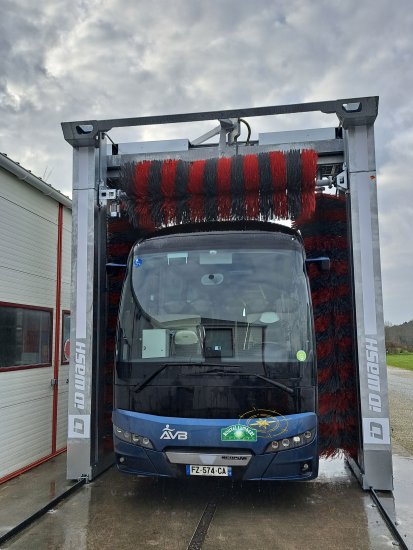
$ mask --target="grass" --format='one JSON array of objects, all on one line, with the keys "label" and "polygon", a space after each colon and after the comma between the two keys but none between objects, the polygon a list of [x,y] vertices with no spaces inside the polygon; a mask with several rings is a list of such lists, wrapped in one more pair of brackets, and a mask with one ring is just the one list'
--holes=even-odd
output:
[{"label": "grass", "polygon": [[413,353],[409,353],[405,353],[393,354],[386,354],[386,361],[388,366],[393,366],[395,367],[413,371]]}]

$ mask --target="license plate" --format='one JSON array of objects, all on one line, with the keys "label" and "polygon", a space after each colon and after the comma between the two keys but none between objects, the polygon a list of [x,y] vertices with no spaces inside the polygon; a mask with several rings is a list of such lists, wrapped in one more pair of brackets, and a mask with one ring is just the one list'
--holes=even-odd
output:
[{"label": "license plate", "polygon": [[186,465],[186,471],[187,475],[213,476],[232,476],[232,468],[227,466],[210,466],[190,465]]}]

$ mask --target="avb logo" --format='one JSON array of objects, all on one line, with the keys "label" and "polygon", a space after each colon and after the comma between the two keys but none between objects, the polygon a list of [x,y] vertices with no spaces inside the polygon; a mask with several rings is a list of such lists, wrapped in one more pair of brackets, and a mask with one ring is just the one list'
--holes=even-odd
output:
[{"label": "avb logo", "polygon": [[187,440],[188,438],[188,433],[185,431],[177,431],[173,428],[170,428],[169,424],[167,424],[165,428],[162,431],[162,435],[161,433],[160,439],[173,440],[179,439],[180,440]]},{"label": "avb logo", "polygon": [[363,438],[365,443],[370,444],[390,444],[390,437],[389,418],[363,418]]},{"label": "avb logo", "polygon": [[68,422],[68,438],[90,438],[90,415],[69,415]]}]

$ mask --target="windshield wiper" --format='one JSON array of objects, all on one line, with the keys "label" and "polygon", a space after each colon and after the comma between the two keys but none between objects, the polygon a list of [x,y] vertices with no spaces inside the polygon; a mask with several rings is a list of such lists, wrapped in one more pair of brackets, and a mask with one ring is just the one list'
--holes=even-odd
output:
[{"label": "windshield wiper", "polygon": [[201,366],[210,369],[200,373],[200,375],[205,374],[213,373],[224,374],[226,373],[231,374],[238,374],[241,368],[239,365],[224,365],[221,363],[203,363],[198,366]]},{"label": "windshield wiper", "polygon": [[[173,366],[173,367],[180,366],[180,367],[187,366],[202,366],[205,364],[199,363],[191,363],[173,362],[169,362],[171,363],[166,363],[152,373],[147,379],[133,387],[131,391],[139,392],[143,389],[155,378],[160,374],[168,367]],[[215,366],[214,364],[210,366]],[[221,366],[220,364],[216,366]]]},{"label": "windshield wiper", "polygon": [[252,374],[252,376],[254,376],[267,382],[283,390],[291,395],[294,395],[295,391],[295,389],[285,385],[279,382],[258,374]]},{"label": "windshield wiper", "polygon": [[[196,375],[197,376],[209,375],[214,374],[230,376],[248,376],[258,378],[282,390],[291,395],[295,395],[295,390],[292,388],[265,376],[253,373],[244,373],[239,371],[241,367],[237,365],[230,365],[223,370],[222,364],[202,363],[168,363],[163,365],[149,376],[148,378],[139,384],[133,387],[133,391],[137,393],[144,389],[148,384],[168,367],[173,366],[195,366],[212,367],[212,369],[202,372]],[[230,370],[226,370],[227,368],[238,369],[238,371]]]},{"label": "windshield wiper", "polygon": [[164,364],[164,365],[151,374],[147,379],[133,387],[132,390],[135,392],[139,392],[145,387],[155,378],[168,367],[174,364]]},{"label": "windshield wiper", "polygon": [[[252,376],[258,378],[267,382],[270,384],[275,386],[289,394],[294,396],[295,391],[294,389],[281,383],[277,381],[261,375],[253,373],[246,373],[229,371],[223,370],[213,369],[199,374],[198,376],[201,376],[205,374],[220,374],[230,376]],[[204,365],[207,366],[213,366],[211,365]],[[221,366],[220,364],[216,366]]]}]

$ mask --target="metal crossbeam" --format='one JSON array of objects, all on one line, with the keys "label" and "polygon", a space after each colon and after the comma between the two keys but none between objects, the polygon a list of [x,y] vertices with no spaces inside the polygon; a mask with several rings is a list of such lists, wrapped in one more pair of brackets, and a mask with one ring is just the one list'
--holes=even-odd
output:
[{"label": "metal crossbeam", "polygon": [[377,116],[378,110],[378,96],[341,99],[336,100],[285,105],[214,111],[167,115],[97,120],[88,120],[68,122],[63,122],[62,126],[64,137],[68,143],[75,147],[90,146],[97,146],[99,141],[99,133],[108,131],[115,128],[167,124],[226,119],[234,119],[263,116],[312,112],[317,111],[328,114],[336,114],[340,122],[344,128],[358,125],[373,124]]}]

